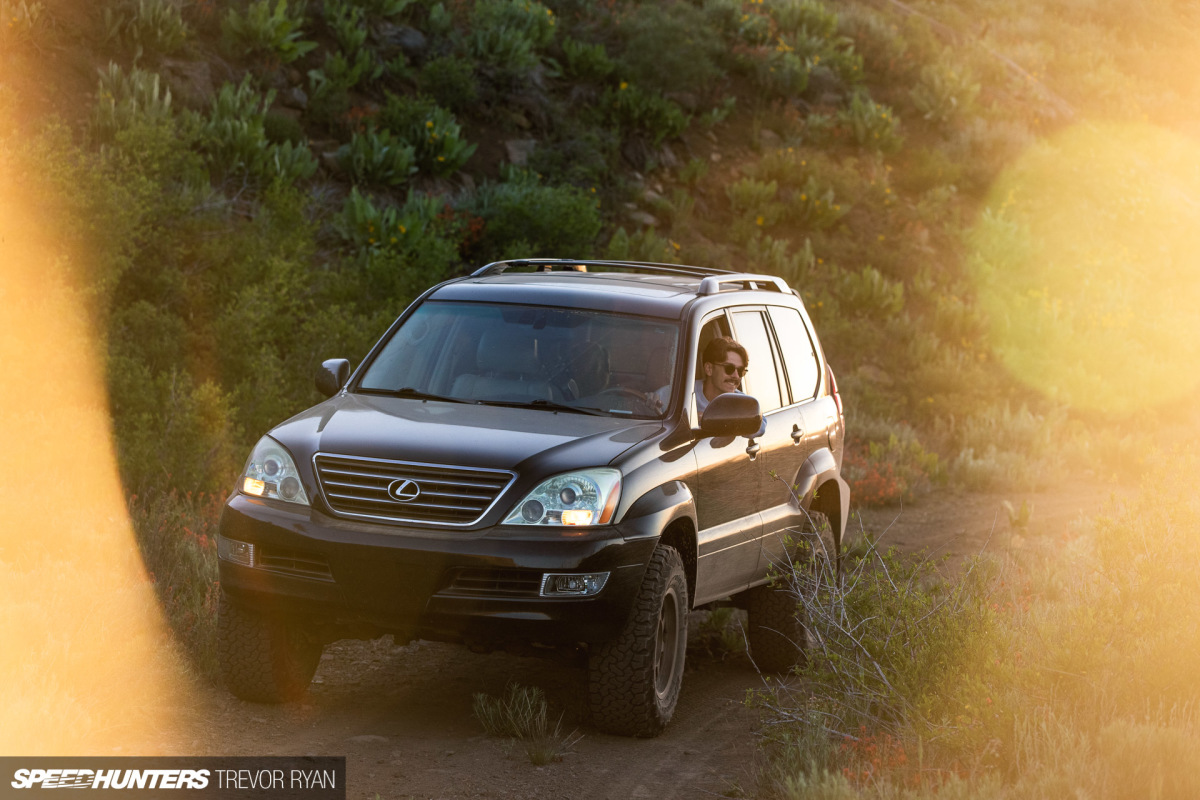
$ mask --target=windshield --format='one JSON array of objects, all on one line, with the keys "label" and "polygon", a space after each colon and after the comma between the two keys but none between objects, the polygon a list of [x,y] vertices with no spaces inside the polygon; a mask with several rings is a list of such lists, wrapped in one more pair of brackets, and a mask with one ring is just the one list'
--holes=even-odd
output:
[{"label": "windshield", "polygon": [[357,391],[431,397],[499,405],[515,405],[640,418],[661,418],[670,400],[678,340],[678,325],[668,322],[603,312],[505,304],[428,301],[419,306],[372,361]]}]

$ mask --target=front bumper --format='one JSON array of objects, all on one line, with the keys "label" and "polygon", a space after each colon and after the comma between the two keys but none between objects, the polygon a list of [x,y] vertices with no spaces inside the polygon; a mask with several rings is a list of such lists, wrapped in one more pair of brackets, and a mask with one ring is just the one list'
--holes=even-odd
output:
[{"label": "front bumper", "polygon": [[[221,587],[232,602],[297,619],[325,639],[393,633],[403,640],[419,638],[490,645],[517,644],[562,645],[616,638],[625,624],[659,534],[654,517],[630,520],[617,526],[565,529],[501,526],[470,531],[407,527],[342,520],[309,508],[237,495],[226,504],[219,529],[224,538],[255,544],[258,565],[250,567],[222,559],[219,563]],[[539,593],[543,573],[610,573],[604,588],[593,597],[542,597]]]}]

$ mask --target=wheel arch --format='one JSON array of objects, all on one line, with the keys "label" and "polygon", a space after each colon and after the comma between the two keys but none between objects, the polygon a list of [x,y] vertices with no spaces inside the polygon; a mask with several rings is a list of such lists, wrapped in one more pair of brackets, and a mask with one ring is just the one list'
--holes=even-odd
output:
[{"label": "wheel arch", "polygon": [[841,476],[836,457],[829,448],[821,448],[808,457],[799,470],[793,485],[801,507],[824,514],[829,521],[835,540],[835,545],[839,554],[849,516],[849,486]]},{"label": "wheel arch", "polygon": [[685,483],[676,480],[659,485],[642,495],[631,507],[625,516],[626,520],[639,519],[639,526],[658,535],[660,542],[675,549],[683,562],[687,581],[689,596],[688,601],[689,607],[693,605],[696,587],[698,547],[697,538],[697,520],[694,497]]}]

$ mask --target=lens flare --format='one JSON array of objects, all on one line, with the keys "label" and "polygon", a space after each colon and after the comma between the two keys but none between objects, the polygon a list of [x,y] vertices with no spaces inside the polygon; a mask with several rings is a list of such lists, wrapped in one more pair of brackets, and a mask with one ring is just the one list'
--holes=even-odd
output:
[{"label": "lens flare", "polygon": [[103,373],[103,338],[91,327],[86,288],[78,271],[87,254],[63,252],[46,213],[45,193],[29,190],[38,173],[22,166],[12,141],[0,138],[0,361],[6,376],[0,398],[0,499],[5,521],[0,526],[0,585],[5,593],[0,609],[0,753],[7,755],[147,755],[167,752],[174,735],[173,711],[181,704],[181,666],[161,617],[153,586],[143,566],[128,517],[116,465]]},{"label": "lens flare", "polygon": [[1016,378],[1054,399],[1077,408],[1120,416],[1174,401],[1194,391],[1200,379],[1200,157],[1200,145],[1191,139],[1147,125],[1089,124],[1074,127],[1026,152],[994,185],[985,213],[972,232],[970,269],[990,325],[991,345],[999,359]]}]

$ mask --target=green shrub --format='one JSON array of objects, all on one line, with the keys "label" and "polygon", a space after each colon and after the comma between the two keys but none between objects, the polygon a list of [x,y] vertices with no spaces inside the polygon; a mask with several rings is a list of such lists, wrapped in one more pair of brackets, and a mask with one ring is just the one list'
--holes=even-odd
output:
[{"label": "green shrub", "polygon": [[485,182],[466,204],[465,210],[482,217],[486,225],[478,248],[484,260],[523,256],[585,257],[590,254],[601,227],[598,205],[592,193],[570,186],[548,186],[541,184],[534,174],[510,170],[503,182]]},{"label": "green shrub", "polygon": [[739,0],[705,0],[703,7],[704,14],[710,25],[738,43],[753,46],[761,45],[769,41],[774,24],[769,14],[758,3],[744,3]]},{"label": "green shrub", "polygon": [[795,288],[803,288],[816,265],[816,258],[810,239],[806,237],[803,246],[797,252],[792,252],[791,243],[786,239],[776,239],[759,231],[746,242],[745,251],[749,271],[776,275],[782,278]]},{"label": "green shrub", "polygon": [[432,98],[441,106],[456,112],[461,112],[469,109],[477,102],[479,94],[472,63],[465,59],[453,56],[443,56],[427,60],[419,72],[418,83],[422,93]]},{"label": "green shrub", "polygon": [[368,18],[388,18],[400,15],[413,4],[416,0],[349,0],[356,6],[362,9]]},{"label": "green shrub", "polygon": [[218,171],[226,174],[255,172],[257,163],[261,162],[269,145],[265,133],[264,118],[275,97],[275,92],[271,90],[263,97],[253,88],[251,77],[247,75],[239,85],[225,84],[214,99],[210,113],[202,126],[201,145]]},{"label": "green shrub", "polygon": [[600,187],[610,186],[619,179],[615,167],[618,161],[620,141],[618,135],[610,129],[576,120],[562,120],[551,136],[539,142],[529,158],[527,168],[542,177],[550,185],[569,184],[595,192]]},{"label": "green shrub", "polygon": [[565,38],[562,43],[566,66],[567,75],[582,81],[600,82],[614,72],[615,65],[602,43],[589,44],[570,38]]},{"label": "green shrub", "polygon": [[725,98],[717,105],[702,113],[699,119],[700,124],[707,129],[711,129],[716,125],[725,121],[732,115],[737,106],[737,99],[734,95]]},{"label": "green shrub", "polygon": [[604,259],[622,261],[644,261],[662,263],[679,263],[678,246],[668,239],[659,235],[651,228],[642,228],[631,235],[621,226],[612,236],[605,249]]},{"label": "green shrub", "polygon": [[474,58],[487,68],[499,83],[516,83],[524,80],[540,63],[539,53],[553,40],[557,22],[551,10],[535,0],[477,0],[472,13],[467,41],[468,50]]},{"label": "green shrub", "polygon": [[552,729],[548,720],[548,705],[541,689],[534,687],[522,687],[512,683],[504,695],[498,699],[480,692],[473,696],[473,712],[489,735],[512,738],[520,741],[531,763],[540,766],[561,760],[579,739],[573,735],[564,735],[561,730],[561,720]]},{"label": "green shrub", "polygon": [[338,162],[355,183],[379,184],[396,186],[405,182],[417,171],[414,147],[395,137],[387,129],[377,130],[371,128],[364,132],[355,132],[350,141],[339,148],[337,152]]},{"label": "green shrub", "polygon": [[480,233],[482,222],[449,207],[439,198],[409,193],[403,205],[375,201],[354,188],[341,211],[334,219],[334,228],[355,254],[355,261],[361,266],[366,294],[377,304],[380,298],[394,301],[383,306],[398,313],[411,298],[431,285],[445,279],[461,262],[460,249],[473,243]]},{"label": "green shrub", "polygon": [[295,118],[286,114],[275,111],[268,111],[263,119],[264,134],[269,142],[276,144],[282,144],[289,141],[294,145],[300,145],[306,143],[307,137],[303,125]]},{"label": "green shrub", "polygon": [[544,731],[547,725],[548,705],[541,689],[536,687],[522,687],[512,683],[503,698],[494,698],[482,693],[475,694],[473,700],[473,712],[488,735],[501,737],[528,738]]},{"label": "green shrub", "polygon": [[812,230],[821,230],[830,228],[849,212],[850,206],[838,202],[832,187],[821,186],[815,175],[810,175],[800,188],[792,191],[786,206],[786,217],[788,221],[803,225]]},{"label": "green shrub", "polygon": [[811,69],[810,64],[789,49],[790,45],[782,44],[774,48],[764,51],[761,57],[753,61],[758,84],[772,97],[790,97],[804,93],[807,88]]},{"label": "green shrub", "polygon": [[416,164],[423,173],[438,176],[450,175],[460,170],[478,147],[462,138],[461,129],[453,113],[428,98],[389,94],[387,103],[378,116],[380,124],[414,148]]},{"label": "green shrub", "polygon": [[678,104],[656,93],[644,90],[636,86],[623,82],[616,88],[607,88],[601,99],[601,107],[607,110],[612,119],[623,132],[638,132],[648,137],[656,146],[665,140],[679,137],[687,128],[690,120]]},{"label": "green shrub", "polygon": [[154,373],[137,353],[138,345],[130,342],[114,342],[110,349],[108,365],[110,394],[113,415],[123,434],[118,439],[118,462],[125,485],[133,491],[142,491],[155,487],[197,487],[217,491],[229,486],[244,454],[234,450],[237,431],[230,397],[213,380],[198,381],[179,364]]},{"label": "green shrub", "polygon": [[12,48],[31,43],[36,43],[42,30],[46,27],[44,14],[45,8],[41,2],[29,2],[29,0],[11,0],[0,8],[0,43]]},{"label": "green shrub", "polygon": [[839,272],[835,291],[840,307],[845,311],[861,317],[872,317],[876,318],[898,316],[904,308],[904,283],[885,277],[878,269],[868,265],[858,272],[846,270]]},{"label": "green shrub", "polygon": [[472,27],[510,30],[515,32],[530,43],[531,48],[541,50],[548,46],[554,39],[557,21],[552,10],[536,0],[476,0],[471,19]]},{"label": "green shrub", "polygon": [[338,127],[351,109],[350,91],[365,78],[373,79],[381,73],[382,68],[375,64],[369,53],[360,50],[352,62],[341,52],[327,53],[323,67],[308,71],[309,97],[306,115],[315,122],[330,128]]},{"label": "green shrub", "polygon": [[624,48],[620,61],[621,76],[632,83],[659,92],[703,92],[724,77],[724,71],[719,64],[724,48],[723,41],[707,22],[704,12],[687,2],[645,3],[635,5],[623,20],[619,29],[624,39]]},{"label": "green shrub", "polygon": [[289,64],[317,47],[316,43],[303,39],[304,10],[302,5],[294,11],[289,8],[288,0],[278,0],[272,9],[271,0],[252,0],[244,14],[233,8],[229,9],[222,22],[222,30],[227,48],[233,52],[259,54]]},{"label": "green shrub", "polygon": [[965,65],[954,60],[949,50],[938,61],[926,65],[921,69],[919,82],[909,93],[914,106],[926,120],[942,123],[972,115],[975,100],[980,92],[980,84],[975,81],[972,71]]},{"label": "green shrub", "polygon": [[222,175],[243,174],[262,181],[281,179],[287,183],[312,177],[318,164],[306,144],[289,141],[274,145],[268,138],[266,130],[267,110],[275,97],[272,89],[263,97],[253,89],[249,75],[239,85],[225,84],[214,100],[209,116],[201,125],[199,143],[215,170]]},{"label": "green shrub", "polygon": [[526,80],[527,76],[539,65],[540,60],[529,39],[519,31],[508,28],[485,28],[472,28],[469,41],[472,55],[483,64],[496,82],[516,85]]},{"label": "green shrub", "polygon": [[838,122],[846,130],[853,141],[860,146],[885,152],[897,149],[902,141],[898,128],[898,123],[889,107],[876,104],[864,90],[854,92],[848,107],[838,112]]},{"label": "green shrub", "polygon": [[781,33],[788,34],[803,30],[806,34],[826,40],[832,40],[836,37],[838,29],[838,16],[818,0],[782,0],[771,5],[768,9]]},{"label": "green shrub", "polygon": [[110,62],[106,70],[101,70],[97,102],[90,119],[90,132],[95,141],[110,142],[119,131],[129,128],[135,124],[155,124],[168,122],[172,119],[171,96],[169,89],[162,87],[158,75],[135,67],[127,75],[116,63]]},{"label": "green shrub", "polygon": [[352,0],[324,0],[323,13],[326,23],[342,53],[352,53],[356,55],[366,47],[368,33],[365,10]]},{"label": "green shrub", "polygon": [[775,181],[765,182],[750,178],[743,178],[726,186],[726,193],[734,214],[757,228],[767,228],[778,222],[784,212],[784,206],[777,201],[778,185]]},{"label": "green shrub", "polygon": [[[910,502],[944,480],[945,471],[937,454],[925,451],[914,430],[906,425],[889,426],[884,429],[887,437],[858,443],[848,449],[845,458],[844,475],[850,486],[855,505],[868,506],[892,505],[902,501]],[[870,431],[863,431],[862,436],[870,435]]]},{"label": "green shrub", "polygon": [[216,546],[218,524],[226,493],[197,493],[172,491],[148,491],[129,498],[129,514],[141,554],[165,617],[179,643],[200,675],[211,679],[216,677],[218,670],[216,651],[216,608],[219,591]]},{"label": "green shrub", "polygon": [[365,49],[355,50],[353,56],[349,57],[340,51],[327,53],[322,68],[310,70],[308,75],[315,101],[320,104],[327,95],[343,94],[356,87],[364,81],[375,81],[382,73],[382,67],[376,63],[370,51]]},{"label": "green shrub", "polygon": [[696,158],[692,158],[684,165],[679,169],[678,178],[682,183],[693,187],[699,183],[708,173],[710,167],[708,162],[702,159]]},{"label": "green shrub", "polygon": [[178,6],[166,0],[126,0],[104,9],[104,22],[107,40],[127,49],[169,54],[178,50],[191,34]]}]

